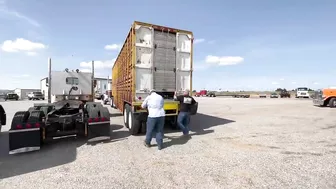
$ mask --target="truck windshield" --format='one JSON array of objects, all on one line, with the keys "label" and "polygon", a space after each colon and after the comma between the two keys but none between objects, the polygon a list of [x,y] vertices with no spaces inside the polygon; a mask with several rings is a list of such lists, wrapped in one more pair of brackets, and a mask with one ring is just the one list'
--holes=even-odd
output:
[{"label": "truck windshield", "polygon": [[39,92],[33,92],[33,94],[37,95],[41,95],[43,93]]},{"label": "truck windshield", "polygon": [[67,77],[66,80],[66,84],[73,85],[78,85],[79,83],[79,79],[76,77]]},{"label": "truck windshield", "polygon": [[298,88],[297,91],[308,91],[308,88]]}]

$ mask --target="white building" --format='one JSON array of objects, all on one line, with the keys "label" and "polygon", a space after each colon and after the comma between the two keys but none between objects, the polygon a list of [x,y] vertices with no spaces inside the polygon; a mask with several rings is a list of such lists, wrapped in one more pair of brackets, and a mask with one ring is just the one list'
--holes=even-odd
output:
[{"label": "white building", "polygon": [[14,94],[15,93],[20,97],[18,98],[22,100],[24,99],[28,99],[28,94],[32,92],[39,92],[42,90],[38,89],[23,89],[17,88],[14,90]]},{"label": "white building", "polygon": [[[95,88],[94,89],[95,92],[99,92],[101,94],[105,93],[107,90],[111,90],[111,85],[112,81],[110,78],[109,80],[106,78],[95,78],[94,83]],[[44,95],[45,99],[48,99],[48,86],[46,85],[47,83],[48,77],[46,77],[40,80],[40,90]]]},{"label": "white building", "polygon": [[40,80],[40,87],[41,91],[44,96],[45,99],[48,99],[48,88],[47,83],[48,77],[46,77]]},{"label": "white building", "polygon": [[107,90],[111,90],[111,85],[112,81],[111,79],[103,78],[95,78],[94,85],[95,88],[94,89],[95,92],[100,94],[104,94]]}]

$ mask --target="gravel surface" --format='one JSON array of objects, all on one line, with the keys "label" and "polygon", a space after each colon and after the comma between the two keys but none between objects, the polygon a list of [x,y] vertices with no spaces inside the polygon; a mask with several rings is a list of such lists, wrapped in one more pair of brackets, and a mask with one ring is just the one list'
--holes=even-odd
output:
[{"label": "gravel surface", "polygon": [[[252,188],[336,188],[336,109],[314,107],[310,100],[288,99],[248,99],[212,98],[196,98],[199,102],[199,114],[193,117],[191,123],[192,137],[189,141],[178,138],[182,133],[166,130],[165,139],[166,148],[159,152],[156,147],[147,149],[141,144],[145,136],[129,136],[127,131],[122,125],[122,118],[116,110],[109,109],[113,115],[111,122],[113,131],[111,142],[88,145],[84,141],[71,138],[56,141],[43,147],[41,151],[12,156],[7,155],[8,135],[5,128],[0,136],[0,185],[1,189],[74,188],[97,188],[101,189],[122,188]],[[20,102],[0,102],[11,117],[15,111],[27,109],[32,103],[28,101]]]}]

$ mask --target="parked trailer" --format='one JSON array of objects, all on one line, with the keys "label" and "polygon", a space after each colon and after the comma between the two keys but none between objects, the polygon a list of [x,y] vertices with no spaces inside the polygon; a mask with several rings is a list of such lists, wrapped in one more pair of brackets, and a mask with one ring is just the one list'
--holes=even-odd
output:
[{"label": "parked trailer", "polygon": [[110,139],[110,115],[108,109],[100,104],[93,102],[93,77],[94,63],[92,63],[92,73],[83,73],[78,70],[70,72],[67,68],[65,72],[51,71],[51,61],[49,58],[49,70],[48,85],[49,89],[48,99],[49,103],[43,103],[35,104],[27,110],[16,112],[12,121],[9,133],[9,154],[13,154],[38,150],[45,141],[59,137],[74,135],[87,138],[91,141],[104,140]]},{"label": "parked trailer", "polygon": [[144,132],[146,128],[145,124],[147,120],[147,110],[141,108],[141,104],[148,94],[151,89],[155,89],[160,94],[164,97],[164,107],[166,114],[166,121],[175,127],[179,108],[179,103],[173,99],[175,90],[179,94],[186,89],[192,90],[192,76],[193,54],[193,32],[176,29],[135,21],[132,25],[121,50],[112,69],[112,91],[111,106],[117,108],[123,113],[124,119],[124,124],[129,130],[132,135]]}]

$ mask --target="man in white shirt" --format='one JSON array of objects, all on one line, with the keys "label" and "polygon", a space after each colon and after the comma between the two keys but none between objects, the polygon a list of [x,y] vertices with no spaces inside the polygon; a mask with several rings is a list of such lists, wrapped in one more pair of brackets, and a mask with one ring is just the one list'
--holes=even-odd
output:
[{"label": "man in white shirt", "polygon": [[151,90],[149,96],[146,97],[141,106],[148,109],[148,116],[147,120],[146,137],[144,143],[146,147],[150,147],[151,139],[152,141],[152,135],[154,131],[156,134],[156,139],[159,151],[160,150],[161,150],[163,146],[163,132],[165,120],[165,111],[163,107],[164,105],[164,101],[163,97],[155,92],[155,90]]}]

